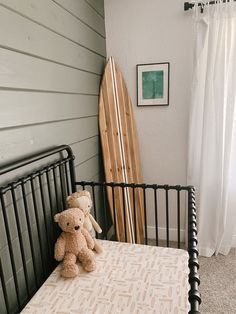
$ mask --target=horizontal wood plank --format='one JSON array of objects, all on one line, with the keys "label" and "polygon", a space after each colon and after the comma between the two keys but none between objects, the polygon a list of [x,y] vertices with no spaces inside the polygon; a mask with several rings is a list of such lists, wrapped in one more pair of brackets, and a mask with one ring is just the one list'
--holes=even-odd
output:
[{"label": "horizontal wood plank", "polygon": [[98,95],[99,89],[100,76],[93,74],[66,67],[43,60],[38,59],[18,53],[4,49],[0,49],[0,87],[40,90],[51,91],[77,93],[90,94],[94,94]]},{"label": "horizontal wood plank", "polygon": [[84,140],[70,145],[76,158],[75,157],[75,161],[76,165],[83,163],[93,157],[97,155],[99,150],[99,139],[97,134],[96,136]]},{"label": "horizontal wood plank", "polygon": [[18,14],[0,6],[0,47],[5,47],[46,59],[80,69],[100,74],[103,70],[105,60],[104,58],[88,50],[45,28],[23,17]]},{"label": "horizontal wood plank", "polygon": [[51,122],[61,120],[75,119],[88,116],[94,116],[98,114],[98,96],[81,95],[50,93],[29,92],[19,91],[6,91],[0,90],[0,100],[1,98],[0,107],[0,129],[33,124]]},{"label": "horizontal wood plank", "polygon": [[102,0],[85,0],[87,3],[91,5],[91,7],[93,7],[100,15],[104,17],[104,1]]},{"label": "horizontal wood plank", "polygon": [[89,179],[92,181],[97,182],[103,182],[104,181],[104,177],[102,172],[101,171],[99,172]]},{"label": "horizontal wood plank", "polygon": [[0,164],[14,160],[18,157],[25,156],[35,151],[39,151],[51,147],[63,144],[69,144],[76,143],[95,136],[98,135],[97,117],[89,117],[75,120],[71,120],[46,124],[42,124],[19,128],[7,129],[0,131]]},{"label": "horizontal wood plank", "polygon": [[94,9],[86,2],[83,0],[52,0],[56,3],[57,3],[66,9],[81,20],[99,33],[103,36],[105,37],[105,25],[104,20],[101,15],[98,15]]},{"label": "horizontal wood plank", "polygon": [[11,0],[0,0],[0,4],[1,4],[8,8],[13,10],[26,17],[71,40],[95,52],[105,56],[105,39],[97,33],[73,16],[64,10],[52,1],[44,0],[23,0],[19,1]]},{"label": "horizontal wood plank", "polygon": [[88,181],[92,178],[99,172],[100,164],[99,159],[99,155],[95,156],[83,163],[78,165],[75,167],[76,173],[76,178],[78,181],[82,181],[83,180]]}]

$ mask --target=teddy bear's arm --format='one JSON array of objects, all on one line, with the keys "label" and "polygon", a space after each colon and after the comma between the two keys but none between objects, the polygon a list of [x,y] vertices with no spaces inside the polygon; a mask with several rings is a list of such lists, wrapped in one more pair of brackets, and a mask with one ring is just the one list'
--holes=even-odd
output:
[{"label": "teddy bear's arm", "polygon": [[91,214],[89,214],[89,218],[94,228],[98,233],[102,233],[102,229],[101,228],[94,218]]},{"label": "teddy bear's arm", "polygon": [[94,247],[94,241],[90,234],[89,233],[85,228],[82,228],[81,231],[85,238],[87,243],[87,245],[89,249],[93,249]]},{"label": "teddy bear's arm", "polygon": [[62,236],[60,236],[57,240],[55,245],[54,254],[54,258],[58,261],[62,261],[65,255],[65,248],[66,242],[64,237]]}]

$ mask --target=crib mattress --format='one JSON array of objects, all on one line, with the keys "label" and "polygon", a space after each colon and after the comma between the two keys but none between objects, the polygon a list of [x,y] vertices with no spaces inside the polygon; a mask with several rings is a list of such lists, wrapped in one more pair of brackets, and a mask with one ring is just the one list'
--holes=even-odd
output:
[{"label": "crib mattress", "polygon": [[176,313],[187,314],[189,309],[188,298],[189,283],[188,285],[188,253],[183,250],[131,244],[108,241],[101,241],[104,251],[102,254],[96,254],[97,269],[89,274],[80,267],[80,273],[76,278],[70,279],[65,279],[60,276],[60,265],[56,268],[30,301],[23,310],[22,313],[38,314],[47,313],[67,314],[71,313],[84,314],[116,314],[121,313],[134,314],[143,314],[148,313],[165,314]]}]

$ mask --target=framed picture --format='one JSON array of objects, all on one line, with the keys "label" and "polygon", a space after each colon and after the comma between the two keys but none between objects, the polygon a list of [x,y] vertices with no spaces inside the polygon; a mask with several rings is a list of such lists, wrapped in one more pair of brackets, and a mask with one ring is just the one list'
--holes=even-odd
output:
[{"label": "framed picture", "polygon": [[169,62],[163,63],[141,64],[137,64],[137,106],[169,106]]}]

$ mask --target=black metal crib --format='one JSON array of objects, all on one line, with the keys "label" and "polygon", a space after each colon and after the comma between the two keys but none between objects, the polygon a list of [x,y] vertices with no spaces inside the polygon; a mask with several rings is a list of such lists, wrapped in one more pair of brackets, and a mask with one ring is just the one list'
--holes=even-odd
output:
[{"label": "black metal crib", "polygon": [[[65,209],[66,196],[81,188],[90,190],[93,200],[93,207],[95,219],[99,221],[103,228],[102,238],[116,240],[116,229],[109,214],[107,198],[107,189],[112,189],[113,201],[115,205],[114,197],[117,188],[124,192],[125,187],[134,190],[139,189],[143,190],[144,210],[144,244],[150,244],[147,223],[147,204],[146,195],[150,192],[153,196],[154,222],[154,238],[153,245],[161,245],[158,218],[159,205],[157,196],[157,192],[163,193],[165,204],[165,246],[170,247],[172,243],[170,236],[170,215],[172,215],[169,202],[169,194],[175,192],[177,233],[177,247],[181,248],[180,223],[180,218],[183,199],[187,200],[188,220],[188,245],[187,249],[189,254],[189,293],[190,313],[199,313],[199,307],[201,299],[198,287],[200,283],[198,271],[199,267],[198,259],[196,214],[195,201],[195,191],[193,186],[177,186],[150,184],[105,183],[93,182],[77,182],[75,176],[74,157],[71,148],[65,144],[15,161],[0,167],[1,184],[0,189],[0,314],[19,313],[43,283],[56,266],[53,256],[53,247],[60,231],[53,221],[54,214]],[[100,207],[105,208],[102,212]]]}]

